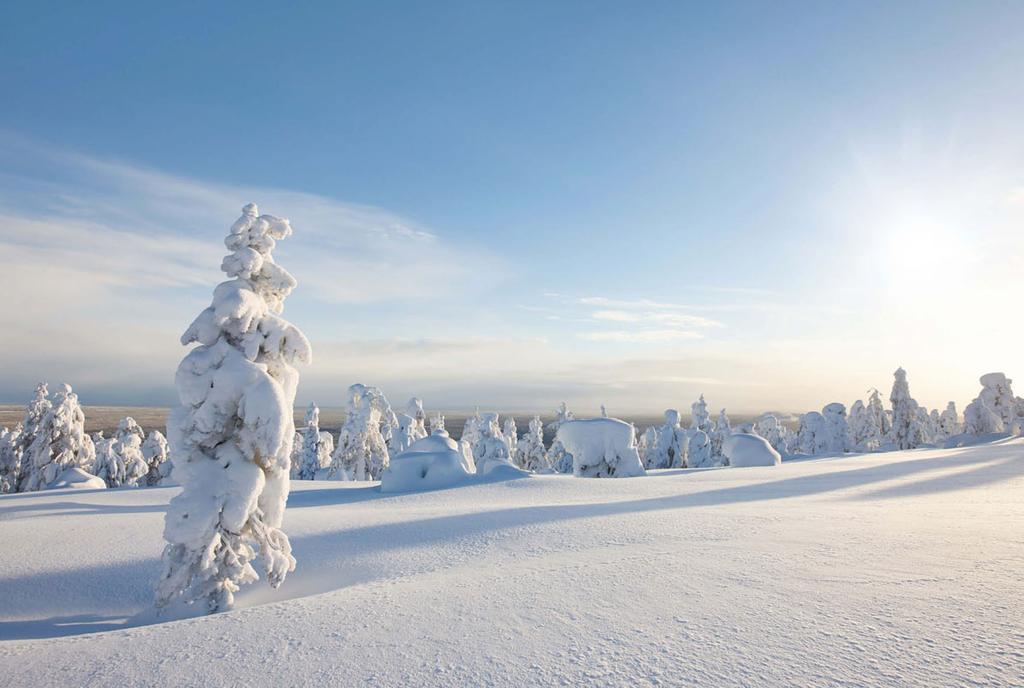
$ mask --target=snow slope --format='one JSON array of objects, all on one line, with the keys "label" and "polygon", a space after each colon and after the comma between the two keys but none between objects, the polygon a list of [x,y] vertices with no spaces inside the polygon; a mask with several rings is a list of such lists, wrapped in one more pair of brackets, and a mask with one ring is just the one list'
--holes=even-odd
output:
[{"label": "snow slope", "polygon": [[285,519],[299,567],[276,592],[262,582],[242,589],[237,611],[199,619],[126,628],[125,619],[151,602],[150,581],[158,574],[163,510],[175,488],[63,491],[0,496],[0,673],[6,686],[79,685],[365,685],[486,686],[565,685],[851,686],[1024,685],[1024,439],[957,449],[915,451],[789,462],[777,467],[653,471],[647,477],[607,480],[548,475],[415,494],[383,495],[370,483],[295,482]]}]

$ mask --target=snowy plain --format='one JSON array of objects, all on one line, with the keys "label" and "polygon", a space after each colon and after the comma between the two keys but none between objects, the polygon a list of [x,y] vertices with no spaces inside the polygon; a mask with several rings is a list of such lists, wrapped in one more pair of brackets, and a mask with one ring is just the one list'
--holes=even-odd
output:
[{"label": "snowy plain", "polygon": [[595,479],[540,475],[420,493],[387,495],[368,484],[295,481],[284,522],[299,566],[278,591],[261,582],[243,588],[235,611],[202,618],[143,625],[129,619],[152,604],[152,582],[158,573],[164,510],[176,488],[69,490],[0,496],[0,675],[5,686],[130,685],[524,686],[529,685],[885,686],[1024,685],[1024,439],[1008,439],[975,447],[897,452],[790,461],[774,467],[652,471],[646,478]]}]

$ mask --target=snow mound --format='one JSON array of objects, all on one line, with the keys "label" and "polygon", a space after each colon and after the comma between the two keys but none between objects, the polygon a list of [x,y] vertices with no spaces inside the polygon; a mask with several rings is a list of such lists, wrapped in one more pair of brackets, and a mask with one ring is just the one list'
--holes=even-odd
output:
[{"label": "snow mound", "polygon": [[69,488],[80,489],[100,489],[108,487],[103,479],[87,472],[83,469],[79,467],[71,467],[62,472],[53,482],[48,485],[45,489],[65,489]]},{"label": "snow mound", "polygon": [[740,433],[732,435],[725,439],[723,446],[724,454],[728,457],[731,467],[772,466],[781,464],[781,456],[771,445],[767,440],[757,435]]},{"label": "snow mound", "polygon": [[[409,450],[393,457],[381,477],[381,491],[387,493],[420,491],[450,487],[465,483],[471,474],[466,468],[461,452],[455,449],[446,448],[435,451],[423,450]],[[424,438],[421,442],[432,438]]]},{"label": "snow mound", "polygon": [[645,475],[635,443],[633,425],[620,420],[604,417],[591,419],[566,421],[559,426],[556,439],[573,458],[573,474],[579,477],[628,477]]}]

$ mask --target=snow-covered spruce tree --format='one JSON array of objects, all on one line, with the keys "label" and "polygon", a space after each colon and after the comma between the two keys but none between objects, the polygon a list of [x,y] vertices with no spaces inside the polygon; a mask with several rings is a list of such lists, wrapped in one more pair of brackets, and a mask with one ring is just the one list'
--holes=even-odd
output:
[{"label": "snow-covered spruce tree", "polygon": [[389,453],[384,434],[385,426],[390,424],[394,414],[384,394],[376,387],[353,383],[348,389],[348,398],[345,421],[340,432],[339,439],[326,474],[328,479],[341,480],[350,479],[360,481],[377,480],[390,461]]},{"label": "snow-covered spruce tree", "polygon": [[790,430],[780,422],[773,413],[764,413],[754,422],[753,433],[763,438],[782,456],[786,456],[792,453],[794,441]]},{"label": "snow-covered spruce tree", "polygon": [[711,423],[710,414],[703,394],[701,394],[698,400],[691,405],[691,421],[690,430],[700,430],[710,434],[713,429]]},{"label": "snow-covered spruce tree", "polygon": [[515,420],[512,416],[508,416],[505,420],[502,427],[502,435],[509,449],[510,455],[514,457],[518,441],[518,429]]},{"label": "snow-covered spruce tree", "polygon": [[169,447],[165,436],[158,430],[152,430],[148,435],[142,445],[141,449],[143,457],[148,467],[148,471],[145,483],[150,486],[156,486],[169,481],[172,464],[169,460]]},{"label": "snow-covered spruce tree", "polygon": [[20,440],[22,432],[22,425],[20,421],[13,429],[4,428],[0,429],[0,493],[8,493],[16,491],[21,468],[21,455]]},{"label": "snow-covered spruce tree", "polygon": [[868,411],[872,417],[872,421],[879,430],[880,434],[879,440],[879,444],[885,442],[891,433],[891,414],[884,409],[880,392],[876,389],[872,389],[869,393],[868,402],[866,406]]},{"label": "snow-covered spruce tree", "polygon": [[822,413],[825,424],[825,450],[829,452],[844,453],[850,450],[851,446],[850,434],[845,405],[836,402],[828,404],[823,408]]},{"label": "snow-covered spruce tree", "polygon": [[946,408],[940,415],[939,422],[940,432],[945,440],[962,432],[963,430],[954,401],[949,401]]},{"label": "snow-covered spruce tree", "polygon": [[573,412],[567,409],[566,402],[562,402],[556,412],[555,419],[547,425],[547,430],[554,434],[554,438],[547,452],[547,460],[549,464],[557,473],[573,473],[573,457],[565,448],[563,444],[557,437],[557,429],[566,422],[575,419]]},{"label": "snow-covered spruce tree", "polygon": [[851,408],[849,419],[850,436],[852,445],[857,451],[866,452],[876,451],[880,447],[882,440],[882,435],[880,423],[885,412],[877,413],[864,404],[862,400],[857,400]]},{"label": "snow-covered spruce tree", "polygon": [[710,436],[702,430],[697,430],[690,433],[686,462],[687,467],[696,468],[706,468],[718,465],[712,457],[711,444]]},{"label": "snow-covered spruce tree", "polygon": [[665,424],[657,427],[653,436],[653,443],[649,438],[645,456],[641,457],[644,462],[644,467],[648,469],[679,468],[687,466],[687,453],[689,445],[688,432],[681,427],[679,411],[672,409],[668,409],[664,412]]},{"label": "snow-covered spruce tree", "polygon": [[299,376],[292,363],[311,361],[309,340],[295,327],[280,317],[284,300],[297,284],[290,274],[274,262],[272,253],[277,241],[292,234],[288,220],[259,214],[254,204],[248,204],[224,241],[230,252],[220,266],[230,279],[215,287],[212,304],[201,313],[180,338],[184,345],[199,343],[182,360],[175,377],[181,404],[171,412],[167,426],[174,477],[183,490],[171,500],[165,519],[163,571],[156,587],[155,607],[180,616],[229,610],[239,586],[259,579],[252,562],[258,557],[269,583],[276,588],[295,567],[290,544],[281,526],[289,488],[289,461],[294,432],[293,406]]},{"label": "snow-covered spruce tree", "polygon": [[813,411],[803,414],[800,418],[796,444],[798,451],[804,454],[813,455],[824,453],[827,449],[826,428],[825,420],[821,413]]},{"label": "snow-covered spruce tree", "polygon": [[899,368],[894,372],[894,382],[890,397],[893,412],[891,436],[896,448],[902,450],[915,448],[921,443],[921,436],[917,402],[911,397],[905,369]]},{"label": "snow-covered spruce tree", "polygon": [[1023,411],[1021,401],[1013,396],[1011,381],[1002,373],[988,373],[980,377],[982,389],[978,397],[967,406],[964,413],[965,432],[973,434],[996,433],[1009,431],[1017,416]]},{"label": "snow-covered spruce tree", "polygon": [[657,428],[654,426],[650,426],[645,429],[643,433],[638,433],[636,439],[636,447],[642,464],[645,468],[649,468],[648,460],[653,458],[650,454],[651,450],[655,445],[657,434]]},{"label": "snow-covered spruce tree", "polygon": [[1005,426],[1000,415],[993,410],[980,398],[976,398],[964,408],[964,433],[977,435],[991,433],[1001,433],[1005,431]]},{"label": "snow-covered spruce tree", "polygon": [[413,442],[428,436],[427,423],[427,416],[423,406],[422,399],[415,397],[409,399],[406,405],[406,414],[414,419],[415,423],[415,429],[410,435],[414,437]]},{"label": "snow-covered spruce tree", "polygon": [[18,441],[17,450],[21,462],[18,471],[18,481],[16,491],[23,491],[27,489],[27,481],[32,472],[32,458],[30,449],[35,440],[44,419],[46,415],[52,407],[52,403],[48,397],[47,383],[41,382],[35,387],[33,399],[28,403],[22,425],[22,431]]},{"label": "snow-covered spruce tree", "polygon": [[292,466],[292,475],[303,480],[314,480],[319,472],[329,466],[334,448],[333,438],[330,434],[319,429],[319,409],[314,402],[306,410],[304,425],[297,433],[301,440],[298,456],[298,471]]},{"label": "snow-covered spruce tree", "polygon": [[506,442],[499,426],[498,415],[493,413],[486,413],[481,416],[477,427],[479,431],[479,437],[472,449],[476,472],[482,475],[486,474],[500,466],[511,465],[511,456]]},{"label": "snow-covered spruce tree", "polygon": [[120,423],[114,436],[108,440],[102,440],[97,447],[95,474],[106,482],[108,487],[137,486],[145,483],[149,470],[149,466],[142,452],[142,445],[146,438],[140,426],[130,417],[125,417]]},{"label": "snow-covered spruce tree", "polygon": [[723,453],[724,440],[732,434],[731,423],[726,413],[726,409],[721,409],[711,434],[711,449],[712,457],[716,462],[721,463],[726,460]]},{"label": "snow-covered spruce tree", "polygon": [[44,489],[58,478],[62,472],[70,468],[91,469],[95,460],[95,448],[91,439],[84,431],[85,418],[77,397],[69,385],[63,383],[54,395],[53,403],[39,425],[35,439],[29,449],[31,471],[27,478],[26,492]]},{"label": "snow-covered spruce tree", "polygon": [[445,431],[445,417],[439,413],[435,413],[435,415],[429,418],[429,429],[431,434],[432,434],[438,431]]},{"label": "snow-covered spruce tree", "polygon": [[514,463],[523,470],[538,471],[551,468],[547,461],[543,437],[543,425],[540,417],[535,415],[530,421],[527,433],[517,441],[514,457]]}]

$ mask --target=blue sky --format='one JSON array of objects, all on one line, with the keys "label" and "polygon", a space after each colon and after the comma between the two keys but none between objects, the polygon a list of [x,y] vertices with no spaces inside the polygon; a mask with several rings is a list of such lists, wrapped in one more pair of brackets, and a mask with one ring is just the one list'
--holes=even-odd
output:
[{"label": "blue sky", "polygon": [[0,15],[0,250],[8,257],[0,285],[21,308],[11,309],[0,400],[22,402],[36,379],[67,379],[94,403],[172,403],[178,334],[204,305],[217,278],[222,236],[245,201],[292,219],[296,232],[277,253],[300,283],[285,312],[313,338],[317,360],[304,374],[298,401],[335,405],[350,382],[377,383],[396,399],[420,393],[429,406],[546,409],[563,397],[584,410],[650,411],[687,404],[702,390],[712,404],[742,411],[813,408],[836,399],[849,403],[874,385],[886,389],[897,364],[909,370],[912,389],[928,405],[969,401],[983,371],[1016,372],[1022,328],[1012,314],[1023,255],[1016,239],[1024,220],[1023,7],[1020,3],[436,3],[363,2],[282,4],[20,3]]}]

